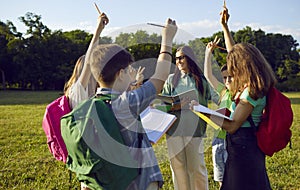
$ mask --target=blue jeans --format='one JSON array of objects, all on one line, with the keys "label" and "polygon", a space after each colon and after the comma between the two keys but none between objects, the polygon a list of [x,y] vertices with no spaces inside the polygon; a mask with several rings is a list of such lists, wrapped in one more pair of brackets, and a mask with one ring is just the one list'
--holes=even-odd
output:
[{"label": "blue jeans", "polygon": [[225,164],[228,156],[226,149],[226,146],[225,139],[217,138],[218,137],[214,138],[212,145],[212,157],[213,163],[214,179],[215,181],[222,182],[225,168]]},{"label": "blue jeans", "polygon": [[227,134],[226,139],[227,146],[228,158],[226,162],[223,182],[221,190],[267,190],[271,189],[271,188],[266,170],[265,161],[265,156],[259,148],[257,144],[257,140],[255,134],[255,128],[251,127],[249,128],[241,127],[233,134]]}]

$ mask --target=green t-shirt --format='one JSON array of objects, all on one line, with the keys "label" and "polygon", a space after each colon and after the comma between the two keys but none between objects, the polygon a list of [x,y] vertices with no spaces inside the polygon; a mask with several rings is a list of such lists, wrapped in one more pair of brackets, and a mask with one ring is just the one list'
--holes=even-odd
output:
[{"label": "green t-shirt", "polygon": [[[177,116],[177,119],[173,126],[168,130],[167,134],[174,136],[187,136],[200,137],[205,136],[206,128],[206,123],[190,110],[185,108],[184,110],[172,112]],[[181,74],[179,79],[178,84],[175,89],[172,83],[172,81],[174,74],[170,74],[164,85],[162,92],[163,95],[176,95],[192,89],[196,89],[197,91],[194,78],[188,74]],[[207,107],[208,101],[211,97],[208,81],[203,77],[205,76],[201,76],[204,91],[202,95],[198,93],[198,102],[202,105]]]},{"label": "green t-shirt", "polygon": [[[228,89],[226,89],[225,85],[221,83],[220,82],[216,90],[216,91],[219,95],[221,100],[220,101],[219,108],[228,108],[232,113],[231,106],[232,102],[231,95]],[[218,133],[217,138],[225,139],[226,137],[226,132],[225,130],[220,128],[219,132]]]},{"label": "green t-shirt", "polygon": [[[260,98],[256,100],[252,99],[249,94],[248,88],[246,88],[242,93],[240,97],[240,100],[244,99],[248,101],[253,107],[253,110],[251,114],[252,116],[253,121],[256,127],[258,125],[261,120],[262,113],[264,108],[266,104],[266,97]],[[242,125],[241,127],[251,127],[251,124],[246,120]],[[232,109],[233,111],[236,109],[236,105],[234,101],[232,105]],[[234,112],[232,112],[231,115],[232,118]]]},{"label": "green t-shirt", "polygon": [[231,95],[228,89],[227,90],[224,84],[220,83],[217,88],[216,91],[219,95],[221,99],[219,106],[219,108],[228,108],[231,112],[231,106],[232,102]]}]

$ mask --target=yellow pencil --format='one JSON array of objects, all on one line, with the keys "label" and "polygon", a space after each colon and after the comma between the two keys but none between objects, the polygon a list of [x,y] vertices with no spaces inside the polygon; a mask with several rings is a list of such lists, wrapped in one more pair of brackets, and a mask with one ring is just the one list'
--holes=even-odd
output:
[{"label": "yellow pencil", "polygon": [[163,27],[164,29],[165,26],[157,24],[152,23],[148,23],[146,24],[151,25],[159,27]]},{"label": "yellow pencil", "polygon": [[227,49],[219,46],[217,46],[215,47],[226,51],[227,51]]},{"label": "yellow pencil", "polygon": [[95,6],[99,14],[101,15],[101,12],[98,7],[96,3],[94,3]]},{"label": "yellow pencil", "polygon": [[[224,9],[228,9],[226,7],[226,0],[224,0],[223,3],[223,5]],[[225,13],[224,18],[225,16],[225,21],[227,24],[227,15]]]},{"label": "yellow pencil", "polygon": [[[227,49],[217,45],[216,45],[213,47],[227,51]],[[207,45],[207,44],[206,43],[206,45]]]}]

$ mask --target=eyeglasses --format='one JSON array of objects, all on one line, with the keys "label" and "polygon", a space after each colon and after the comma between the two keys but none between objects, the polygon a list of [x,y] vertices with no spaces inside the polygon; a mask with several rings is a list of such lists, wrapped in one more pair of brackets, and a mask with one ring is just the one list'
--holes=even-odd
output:
[{"label": "eyeglasses", "polygon": [[224,81],[225,81],[229,80],[227,81],[231,82],[233,77],[231,76],[225,76],[223,77]]},{"label": "eyeglasses", "polygon": [[175,56],[176,62],[178,60],[179,61],[183,60],[185,57],[183,54],[182,56],[176,57]]}]

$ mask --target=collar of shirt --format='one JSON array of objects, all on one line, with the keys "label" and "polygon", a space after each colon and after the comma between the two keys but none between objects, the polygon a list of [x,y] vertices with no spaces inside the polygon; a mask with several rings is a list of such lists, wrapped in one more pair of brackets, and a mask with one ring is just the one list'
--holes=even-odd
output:
[{"label": "collar of shirt", "polygon": [[187,76],[191,77],[193,75],[190,73],[186,73],[182,72],[181,74],[181,78],[186,78]]},{"label": "collar of shirt", "polygon": [[96,93],[97,95],[102,94],[115,94],[120,95],[121,93],[112,89],[108,88],[100,88],[102,87],[98,88],[97,89]]}]

